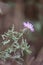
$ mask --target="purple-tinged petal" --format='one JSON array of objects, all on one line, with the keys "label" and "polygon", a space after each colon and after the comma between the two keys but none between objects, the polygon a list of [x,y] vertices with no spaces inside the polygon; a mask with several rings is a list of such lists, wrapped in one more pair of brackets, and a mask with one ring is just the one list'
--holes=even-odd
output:
[{"label": "purple-tinged petal", "polygon": [[34,32],[34,28],[29,29],[33,32]]},{"label": "purple-tinged petal", "polygon": [[27,23],[23,22],[25,23],[23,23],[24,27],[27,27]]},{"label": "purple-tinged petal", "polygon": [[32,31],[33,32],[34,32],[34,28],[32,24],[28,22],[27,23],[25,22],[23,23],[24,27],[26,27]]}]

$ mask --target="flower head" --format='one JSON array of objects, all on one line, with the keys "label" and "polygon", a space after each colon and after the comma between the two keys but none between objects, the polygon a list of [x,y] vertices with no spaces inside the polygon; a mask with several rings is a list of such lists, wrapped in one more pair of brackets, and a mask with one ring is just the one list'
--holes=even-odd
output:
[{"label": "flower head", "polygon": [[33,32],[34,32],[34,28],[32,24],[28,22],[27,23],[25,22],[23,23],[24,27],[25,27],[29,29]]}]

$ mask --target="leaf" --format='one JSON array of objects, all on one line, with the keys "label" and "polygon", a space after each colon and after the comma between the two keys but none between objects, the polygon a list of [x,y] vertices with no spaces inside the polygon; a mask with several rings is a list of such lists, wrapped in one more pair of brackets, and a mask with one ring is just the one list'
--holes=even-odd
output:
[{"label": "leaf", "polygon": [[8,44],[10,41],[11,40],[6,40],[2,42],[4,46],[5,45]]}]

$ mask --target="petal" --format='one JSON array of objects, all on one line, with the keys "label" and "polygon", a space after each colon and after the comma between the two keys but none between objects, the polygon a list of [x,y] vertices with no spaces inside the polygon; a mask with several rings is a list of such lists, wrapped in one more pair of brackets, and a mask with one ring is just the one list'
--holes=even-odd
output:
[{"label": "petal", "polygon": [[27,23],[25,22],[22,24],[33,32],[34,30],[34,28],[32,24],[28,22]]},{"label": "petal", "polygon": [[27,25],[28,24],[24,22],[23,24],[26,28]]},{"label": "petal", "polygon": [[30,28],[31,31],[34,32],[34,28]]}]

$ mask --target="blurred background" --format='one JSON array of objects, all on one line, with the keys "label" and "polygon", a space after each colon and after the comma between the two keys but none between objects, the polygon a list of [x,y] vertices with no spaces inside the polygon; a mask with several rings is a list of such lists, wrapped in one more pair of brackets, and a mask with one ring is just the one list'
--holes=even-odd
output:
[{"label": "blurred background", "polygon": [[17,31],[18,31],[23,28],[23,24],[24,20],[26,23],[27,21],[31,22],[34,26],[35,31],[33,33],[29,33],[28,40],[29,42],[29,40],[32,41],[33,41],[33,46],[34,44],[35,48],[39,50],[43,45],[43,0],[0,0],[0,34],[2,34],[7,31],[12,24],[14,24]]},{"label": "blurred background", "polygon": [[39,31],[37,32],[41,31],[41,30],[43,26],[43,0],[0,0],[0,33],[4,33],[2,32],[5,31],[9,28],[10,25],[14,23],[16,27],[16,28],[20,29],[18,28],[22,28],[22,25],[23,21],[30,21],[34,24],[36,31]]}]

